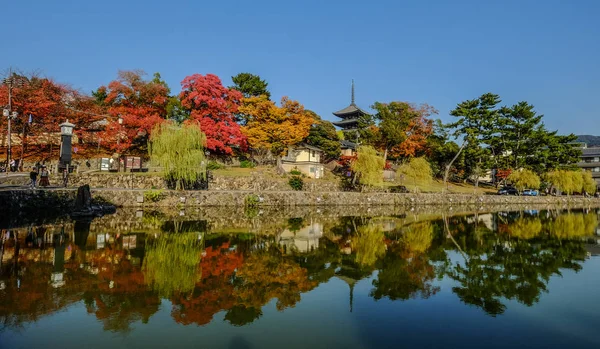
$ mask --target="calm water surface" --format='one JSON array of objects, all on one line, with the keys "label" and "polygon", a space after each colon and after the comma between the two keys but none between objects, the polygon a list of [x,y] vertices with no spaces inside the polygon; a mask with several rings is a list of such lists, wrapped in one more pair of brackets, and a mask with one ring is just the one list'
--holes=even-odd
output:
[{"label": "calm water surface", "polygon": [[122,212],[88,222],[64,220],[26,224],[3,232],[0,284],[0,348],[414,348],[600,348],[600,263],[598,210],[532,211],[461,214],[379,212],[353,216],[317,211],[281,214],[248,210],[235,213],[198,213]]}]

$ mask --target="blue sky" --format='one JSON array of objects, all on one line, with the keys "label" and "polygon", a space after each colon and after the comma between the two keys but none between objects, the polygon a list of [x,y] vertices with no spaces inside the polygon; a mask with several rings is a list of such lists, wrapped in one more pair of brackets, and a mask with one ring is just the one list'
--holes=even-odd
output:
[{"label": "blue sky", "polygon": [[251,72],[267,80],[274,99],[287,95],[329,120],[335,119],[330,113],[349,105],[351,78],[356,82],[356,103],[365,109],[375,101],[386,102],[396,100],[430,104],[438,109],[441,120],[450,121],[448,113],[459,102],[489,92],[500,94],[505,105],[525,100],[535,105],[538,112],[545,115],[546,126],[564,133],[600,135],[600,115],[597,101],[600,95],[600,0],[545,0],[365,1],[346,0],[264,1],[150,1],[19,0],[3,4],[1,69],[12,67],[27,71],[35,71],[88,92],[114,79],[118,70],[141,69],[150,74],[159,71],[174,92],[180,91],[180,82],[186,75],[214,73],[229,86],[232,74]]}]

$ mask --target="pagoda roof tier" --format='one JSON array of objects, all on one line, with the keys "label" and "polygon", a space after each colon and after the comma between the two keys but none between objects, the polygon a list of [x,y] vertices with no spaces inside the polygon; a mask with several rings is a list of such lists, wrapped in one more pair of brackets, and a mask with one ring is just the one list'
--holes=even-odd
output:
[{"label": "pagoda roof tier", "polygon": [[353,150],[357,149],[358,144],[347,140],[343,140],[339,142],[341,143],[340,144],[342,149],[353,149]]},{"label": "pagoda roof tier", "polygon": [[368,113],[355,105],[356,104],[352,103],[347,107],[345,108],[333,113],[336,116],[343,118],[345,118],[349,116],[353,116],[368,115]]},{"label": "pagoda roof tier", "polygon": [[343,127],[352,126],[358,124],[359,120],[357,118],[353,118],[351,119],[345,119],[338,122],[333,122],[334,125],[339,127]]}]

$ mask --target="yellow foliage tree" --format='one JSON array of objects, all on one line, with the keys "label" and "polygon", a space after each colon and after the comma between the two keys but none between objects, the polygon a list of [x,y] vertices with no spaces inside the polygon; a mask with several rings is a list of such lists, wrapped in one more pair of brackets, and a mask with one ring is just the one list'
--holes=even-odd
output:
[{"label": "yellow foliage tree", "polygon": [[269,100],[264,94],[263,96],[244,98],[242,104],[239,108],[239,112],[248,117],[247,125],[242,128],[242,132],[247,136],[250,147],[260,150],[269,150],[278,160],[278,164],[287,147],[298,143],[308,136],[310,128],[314,121],[313,117],[309,114],[299,102],[283,97],[281,101],[281,107],[276,106],[274,102]]},{"label": "yellow foliage tree", "polygon": [[532,171],[527,169],[523,169],[521,170],[512,172],[507,179],[512,182],[517,190],[522,191],[526,188],[535,189],[539,189],[541,182],[539,176]]},{"label": "yellow foliage tree", "polygon": [[558,190],[565,192],[569,194],[571,193],[572,182],[572,178],[569,174],[569,171],[561,170],[557,170],[549,173],[546,176],[549,183]]},{"label": "yellow foliage tree", "polygon": [[374,226],[367,226],[365,227],[359,227],[355,235],[352,239],[352,247],[356,252],[356,262],[362,266],[370,266],[374,265],[376,261],[384,255],[386,251],[385,238],[384,232],[380,227]]},{"label": "yellow foliage tree", "polygon": [[417,190],[417,181],[424,181],[428,182],[432,180],[432,170],[430,165],[428,161],[423,157],[417,158],[412,158],[409,162],[405,163],[398,168],[397,174],[409,180],[412,180],[414,184],[414,189],[416,193]]},{"label": "yellow foliage tree", "polygon": [[572,188],[571,193],[575,192],[578,193],[582,193],[583,189],[585,183],[584,182],[583,173],[580,171],[570,171],[570,174],[572,178]]},{"label": "yellow foliage tree", "polygon": [[576,171],[558,170],[559,171],[554,171],[547,174],[547,180],[555,187],[559,190],[567,194],[587,192],[589,194],[595,193],[596,189],[596,183],[589,172]]},{"label": "yellow foliage tree", "polygon": [[598,187],[596,182],[592,176],[592,173],[588,171],[584,171],[582,174],[583,180],[583,189],[587,194],[592,195],[596,193]]},{"label": "yellow foliage tree", "polygon": [[382,156],[380,156],[374,148],[370,146],[360,146],[357,150],[357,158],[351,164],[351,169],[360,179],[360,183],[366,185],[376,185],[382,182],[383,176],[384,161]]},{"label": "yellow foliage tree", "polygon": [[421,222],[410,225],[404,232],[402,236],[401,240],[407,249],[414,253],[424,253],[428,250],[432,243],[433,239],[433,225],[429,222]]},{"label": "yellow foliage tree", "polygon": [[511,236],[515,237],[520,239],[527,240],[537,237],[541,233],[542,229],[542,221],[537,217],[532,218],[520,218],[516,220],[508,226],[508,231]]},{"label": "yellow foliage tree", "polygon": [[566,213],[559,216],[553,221],[549,222],[548,226],[548,230],[551,236],[553,236],[559,239],[569,239],[585,237],[594,235],[596,229],[598,225],[598,216],[594,213]]}]

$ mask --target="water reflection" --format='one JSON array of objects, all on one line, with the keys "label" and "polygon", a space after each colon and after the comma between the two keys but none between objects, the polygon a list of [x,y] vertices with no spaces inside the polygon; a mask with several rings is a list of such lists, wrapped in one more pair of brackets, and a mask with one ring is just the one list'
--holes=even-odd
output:
[{"label": "water reflection", "polygon": [[147,323],[163,304],[170,304],[171,319],[181,325],[207,325],[222,311],[224,321],[235,326],[245,326],[264,316],[264,307],[272,301],[279,312],[296,306],[305,294],[334,279],[343,281],[348,286],[341,296],[348,297],[348,311],[353,312],[356,284],[366,278],[370,284],[368,296],[375,300],[402,301],[431,298],[443,290],[443,279],[457,299],[492,316],[504,314],[511,299],[532,307],[548,289],[549,279],[565,270],[580,270],[589,254],[587,250],[596,250],[597,211],[574,211],[569,212],[539,211],[430,216],[404,215],[350,217],[324,216],[285,218],[270,226],[264,234],[250,232],[261,225],[253,217],[246,229],[224,229],[206,221],[165,220],[158,212],[136,218],[146,229],[116,229],[113,221],[85,221],[21,228],[3,232],[0,289],[0,319],[4,328],[19,328],[78,302],[109,331],[130,332],[134,322]]}]

